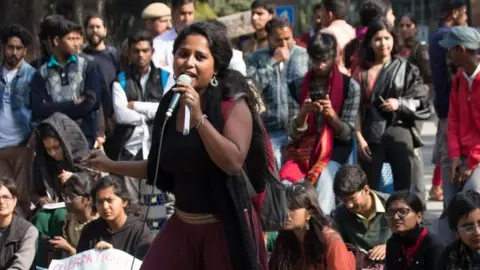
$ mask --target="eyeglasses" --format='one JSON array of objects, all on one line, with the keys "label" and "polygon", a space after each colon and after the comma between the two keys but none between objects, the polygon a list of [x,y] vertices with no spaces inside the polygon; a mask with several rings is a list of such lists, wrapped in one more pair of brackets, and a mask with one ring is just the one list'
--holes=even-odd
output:
[{"label": "eyeglasses", "polygon": [[0,201],[9,202],[13,199],[13,196],[9,195],[1,195],[0,197]]},{"label": "eyeglasses", "polygon": [[480,223],[476,223],[478,224],[467,224],[455,227],[459,230],[467,234],[472,234],[476,229],[480,227]]},{"label": "eyeglasses", "polygon": [[343,203],[346,205],[351,203],[352,204],[356,203],[364,192],[363,188],[356,196],[352,198],[350,197],[351,198],[346,198],[342,199]]},{"label": "eyeglasses", "polygon": [[411,209],[409,208],[401,208],[397,209],[388,209],[385,214],[385,217],[390,219],[394,217],[397,213],[400,218],[405,218],[411,211]]}]

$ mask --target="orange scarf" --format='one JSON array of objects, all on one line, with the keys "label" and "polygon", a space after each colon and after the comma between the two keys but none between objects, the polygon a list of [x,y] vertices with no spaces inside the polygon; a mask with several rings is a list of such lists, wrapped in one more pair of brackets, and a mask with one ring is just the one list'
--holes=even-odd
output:
[{"label": "orange scarf", "polygon": [[[288,180],[292,182],[297,182],[302,179],[306,180],[315,185],[321,173],[330,160],[333,147],[334,132],[328,123],[326,117],[320,131],[316,129],[314,113],[307,116],[308,128],[304,135],[300,139],[289,144],[287,148],[285,157],[286,161],[279,172],[281,180]],[[343,75],[335,64],[330,76],[329,88],[328,92],[331,100],[332,106],[336,113],[339,114],[343,103],[343,94],[344,90],[343,79]],[[309,82],[312,80],[314,75],[311,69],[306,75],[303,82],[300,98],[302,107],[305,100],[310,98]]]}]

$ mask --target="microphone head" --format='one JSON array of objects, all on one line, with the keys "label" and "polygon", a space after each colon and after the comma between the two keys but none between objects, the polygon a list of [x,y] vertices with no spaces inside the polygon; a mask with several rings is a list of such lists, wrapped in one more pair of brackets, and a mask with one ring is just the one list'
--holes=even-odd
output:
[{"label": "microphone head", "polygon": [[185,74],[182,74],[178,77],[177,82],[178,83],[186,84],[190,85],[192,81],[192,79],[189,75]]}]

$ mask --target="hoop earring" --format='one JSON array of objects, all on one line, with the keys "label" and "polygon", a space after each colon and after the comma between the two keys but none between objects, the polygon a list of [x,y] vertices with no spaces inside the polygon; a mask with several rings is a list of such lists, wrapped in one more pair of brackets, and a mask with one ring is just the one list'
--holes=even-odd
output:
[{"label": "hoop earring", "polygon": [[214,75],[212,79],[210,80],[210,84],[214,87],[218,86],[218,82],[215,75]]},{"label": "hoop earring", "polygon": [[307,220],[307,223],[305,224],[305,228],[308,232],[310,229],[309,220],[308,222]]}]

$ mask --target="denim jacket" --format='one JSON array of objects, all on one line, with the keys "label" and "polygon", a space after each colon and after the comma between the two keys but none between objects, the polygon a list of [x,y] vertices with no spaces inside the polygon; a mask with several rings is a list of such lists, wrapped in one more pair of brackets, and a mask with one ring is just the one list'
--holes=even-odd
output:
[{"label": "denim jacket", "polygon": [[[30,124],[31,120],[30,99],[30,83],[36,70],[26,62],[23,59],[21,65],[15,77],[12,82],[10,87],[11,91],[11,106],[13,113],[14,117],[19,125],[22,127],[24,138],[27,138],[31,132],[31,128]],[[3,108],[3,96],[6,89],[6,83],[5,78],[3,72],[3,65],[0,65],[0,110],[4,109]]]}]

